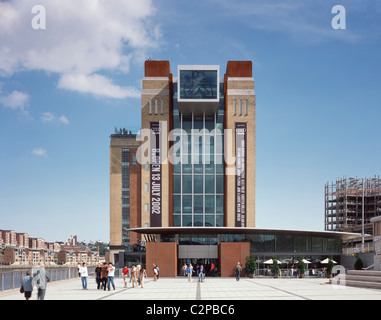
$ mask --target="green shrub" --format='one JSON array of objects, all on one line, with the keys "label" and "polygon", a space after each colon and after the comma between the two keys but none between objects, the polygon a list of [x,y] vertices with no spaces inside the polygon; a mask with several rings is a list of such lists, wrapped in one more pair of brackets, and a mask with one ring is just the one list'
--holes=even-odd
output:
[{"label": "green shrub", "polygon": [[273,263],[271,267],[272,271],[274,275],[274,276],[278,276],[279,274],[280,269],[279,266],[278,261],[276,256],[273,256]]},{"label": "green shrub", "polygon": [[257,266],[254,257],[251,255],[250,255],[246,257],[246,261],[245,268],[246,274],[254,274],[257,268]]},{"label": "green shrub", "polygon": [[362,270],[364,266],[362,259],[360,257],[359,253],[357,253],[355,254],[356,260],[356,261],[354,265],[355,270]]}]

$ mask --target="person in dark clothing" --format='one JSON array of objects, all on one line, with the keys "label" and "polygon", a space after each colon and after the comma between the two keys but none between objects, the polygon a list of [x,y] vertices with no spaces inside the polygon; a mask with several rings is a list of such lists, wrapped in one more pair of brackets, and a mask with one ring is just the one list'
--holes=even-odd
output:
[{"label": "person in dark clothing", "polygon": [[101,278],[101,274],[102,268],[100,263],[98,263],[96,268],[94,274],[96,281],[97,285],[97,289],[100,289],[101,281],[102,283]]},{"label": "person in dark clothing", "polygon": [[106,287],[108,274],[108,269],[106,261],[104,264],[103,262],[103,265],[101,269],[101,280],[102,286],[104,290],[105,291],[106,291]]}]

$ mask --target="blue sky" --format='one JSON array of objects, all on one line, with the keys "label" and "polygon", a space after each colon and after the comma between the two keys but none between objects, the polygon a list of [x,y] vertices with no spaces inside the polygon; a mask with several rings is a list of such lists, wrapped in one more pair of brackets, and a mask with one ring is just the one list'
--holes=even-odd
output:
[{"label": "blue sky", "polygon": [[[216,1],[157,1],[45,0],[37,2],[24,0],[8,0],[0,4],[0,229],[11,229],[50,241],[63,240],[75,232],[80,240],[109,240],[109,136],[117,126],[137,131],[140,127],[140,92],[145,57],[170,61],[173,73],[179,64],[218,64],[224,73],[228,60],[252,60],[257,99],[256,118],[256,226],[260,228],[278,228],[324,230],[324,184],[344,175],[361,177],[379,175],[381,160],[380,128],[381,112],[381,3],[369,0],[355,1]],[[35,4],[43,5],[46,10],[46,29],[34,30],[30,24],[34,16],[31,11]],[[331,23],[335,15],[331,11],[336,4],[344,6],[346,13],[346,30],[333,30]]]}]

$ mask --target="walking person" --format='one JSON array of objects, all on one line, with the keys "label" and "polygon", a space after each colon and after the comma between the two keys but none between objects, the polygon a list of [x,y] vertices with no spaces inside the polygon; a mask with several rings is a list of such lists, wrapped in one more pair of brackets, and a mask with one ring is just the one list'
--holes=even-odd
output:
[{"label": "walking person", "polygon": [[46,291],[47,287],[47,282],[49,282],[50,278],[48,274],[45,269],[45,265],[40,265],[40,268],[34,276],[33,279],[32,284],[36,286],[38,290],[37,293],[37,299],[40,300],[44,300],[45,298]]},{"label": "walking person", "polygon": [[157,276],[157,281],[159,278],[159,268],[156,264]]},{"label": "walking person", "polygon": [[108,269],[107,264],[108,263],[104,262],[101,270],[101,278],[102,288],[103,288],[105,292],[106,290],[106,286],[108,279],[107,281],[108,275]]},{"label": "walking person", "polygon": [[187,266],[185,262],[182,268],[182,270],[183,276],[187,276]]},{"label": "walking person", "polygon": [[192,272],[193,274],[193,268],[192,264],[188,264],[190,265],[187,267],[186,273],[187,271],[188,282],[191,282]]},{"label": "walking person", "polygon": [[82,285],[83,290],[87,290],[87,285],[88,271],[85,261],[80,268],[79,271],[81,275],[81,279]]},{"label": "walking person", "polygon": [[154,280],[152,281],[157,281],[158,271],[155,264],[153,264],[153,265]]},{"label": "walking person", "polygon": [[141,265],[138,261],[137,267],[136,265],[137,271],[137,280],[139,286],[140,284],[140,273]]},{"label": "walking person", "polygon": [[200,265],[198,277],[199,277],[199,280],[200,282],[204,282],[204,270],[205,272],[204,267],[203,265]]},{"label": "walking person", "polygon": [[139,275],[140,281],[140,285],[142,289],[143,287],[144,277],[147,277],[147,274],[145,268],[142,266],[141,266]]},{"label": "walking person", "polygon": [[134,288],[136,284],[137,287],[137,269],[135,265],[132,265],[131,269],[132,281],[132,287]]},{"label": "walking person", "polygon": [[26,273],[26,276],[23,277],[21,281],[21,284],[25,299],[28,300],[30,299],[32,294],[33,288],[33,278],[31,275],[31,271],[28,270]]},{"label": "walking person", "polygon": [[97,287],[98,291],[100,289],[101,281],[101,274],[102,268],[100,263],[98,263],[96,268],[94,272],[95,279],[96,279]]},{"label": "walking person", "polygon": [[235,268],[236,276],[236,281],[239,281],[240,279],[240,274],[242,270],[242,268],[239,261],[238,263],[237,261],[237,264]]},{"label": "walking person", "polygon": [[107,281],[108,291],[112,290],[111,289],[110,282],[112,285],[114,291],[115,289],[114,278],[115,268],[111,262],[110,262],[108,266],[108,272]]},{"label": "walking person", "polygon": [[128,286],[127,280],[129,273],[129,268],[128,270],[127,266],[124,266],[123,270],[122,271],[122,275],[124,283],[124,287],[127,288]]}]

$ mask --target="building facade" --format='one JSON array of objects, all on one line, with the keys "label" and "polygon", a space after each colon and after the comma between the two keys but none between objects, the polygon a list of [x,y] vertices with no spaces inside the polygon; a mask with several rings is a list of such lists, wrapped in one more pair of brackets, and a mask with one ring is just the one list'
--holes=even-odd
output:
[{"label": "building facade", "polygon": [[[339,255],[341,234],[325,232],[319,233],[291,232],[287,234],[274,230],[255,229],[255,158],[256,97],[251,61],[229,61],[223,74],[218,65],[178,65],[176,72],[172,73],[169,61],[155,61],[147,60],[145,66],[141,99],[141,130],[136,136],[122,133],[111,135],[110,152],[110,238],[111,260],[120,266],[133,262],[138,256],[130,256],[128,248],[139,242],[145,250],[144,259],[150,276],[153,264],[159,265],[161,276],[176,276],[184,263],[214,265],[222,276],[229,276],[233,274],[234,267],[239,260],[243,265],[246,257],[251,254],[264,256],[278,252],[286,256],[301,252],[326,256],[329,250]],[[129,177],[128,199],[138,198],[135,208],[130,204],[127,216],[123,212],[123,168]],[[130,161],[123,167],[123,151],[135,153],[139,173],[134,172]],[[285,245],[276,239],[287,239]]]}]

